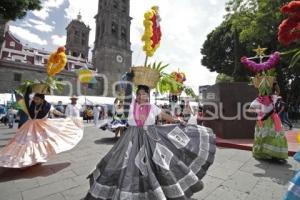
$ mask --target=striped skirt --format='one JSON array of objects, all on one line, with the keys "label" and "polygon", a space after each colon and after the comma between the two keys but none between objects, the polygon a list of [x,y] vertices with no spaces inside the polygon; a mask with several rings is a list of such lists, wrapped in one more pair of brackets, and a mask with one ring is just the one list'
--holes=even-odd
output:
[{"label": "striped skirt", "polygon": [[259,127],[257,123],[255,130],[255,136],[252,153],[255,158],[262,159],[287,159],[288,157],[288,145],[287,140],[285,136],[284,131],[278,132],[280,133],[275,132],[274,124],[272,119],[270,118],[263,122],[263,127]]}]

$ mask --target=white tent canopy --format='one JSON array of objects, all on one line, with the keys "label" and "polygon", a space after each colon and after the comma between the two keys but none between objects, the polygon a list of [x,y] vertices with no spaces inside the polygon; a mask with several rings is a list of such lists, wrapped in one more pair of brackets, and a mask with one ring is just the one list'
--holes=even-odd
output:
[{"label": "white tent canopy", "polygon": [[[88,96],[79,96],[78,99],[78,103],[82,105],[93,105],[100,104],[98,105],[105,104],[113,104],[115,98],[111,97],[106,97]],[[62,101],[62,105],[63,103],[65,105],[70,103],[71,101],[69,96],[61,96],[47,95],[46,98],[47,101],[52,104],[56,105],[59,102],[57,101]]]}]

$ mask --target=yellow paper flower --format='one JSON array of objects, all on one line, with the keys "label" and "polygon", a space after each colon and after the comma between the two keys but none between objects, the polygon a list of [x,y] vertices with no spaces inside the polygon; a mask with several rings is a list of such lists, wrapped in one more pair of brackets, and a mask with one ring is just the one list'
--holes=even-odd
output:
[{"label": "yellow paper flower", "polygon": [[159,46],[160,41],[161,37],[160,25],[159,24],[160,17],[158,12],[158,8],[157,6],[153,6],[150,11],[147,11],[144,15],[144,22],[143,22],[145,29],[144,35],[142,37],[142,41],[144,41],[144,44],[143,49],[148,57],[149,57],[153,56],[156,50]]},{"label": "yellow paper flower", "polygon": [[50,55],[48,59],[47,67],[47,71],[48,75],[52,77],[63,70],[67,62],[67,58],[65,52],[65,48],[63,47],[59,47],[56,52],[55,52],[51,54]]}]

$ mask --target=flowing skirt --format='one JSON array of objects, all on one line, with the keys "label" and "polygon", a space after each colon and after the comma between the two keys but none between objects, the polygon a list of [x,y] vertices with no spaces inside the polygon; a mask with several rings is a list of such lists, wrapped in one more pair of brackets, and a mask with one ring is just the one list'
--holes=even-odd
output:
[{"label": "flowing skirt", "polygon": [[277,133],[275,131],[273,120],[270,118],[263,122],[263,127],[259,128],[258,123],[255,128],[255,136],[253,148],[252,152],[254,157],[260,159],[274,159],[272,158],[281,159],[287,159],[288,157],[288,145],[287,140],[285,136],[284,131]]},{"label": "flowing skirt", "polygon": [[290,182],[288,189],[288,192],[286,194],[284,198],[284,200],[299,200],[300,198],[300,172],[299,170]]},{"label": "flowing skirt", "polygon": [[[284,199],[285,200],[299,200],[300,198],[300,170],[299,170],[290,182],[288,189],[288,191],[285,196]],[[300,162],[300,151],[294,155],[294,159],[299,162]]]},{"label": "flowing skirt", "polygon": [[215,136],[210,128],[194,125],[181,126],[173,125],[156,126],[152,125],[144,128],[134,127],[129,127],[126,132],[99,163],[96,168],[88,177],[90,180],[90,189],[85,198],[87,200],[123,200],[127,199],[134,200],[164,200],[168,199],[175,200],[182,200],[186,199],[202,189],[203,185],[201,181],[209,167],[213,162],[216,149],[215,142]]},{"label": "flowing skirt", "polygon": [[83,137],[83,124],[82,119],[78,118],[68,118],[64,119],[39,119],[29,120],[21,126],[21,128],[17,130],[16,134],[3,149],[0,150],[0,167],[15,168],[19,168],[31,166],[40,163],[46,162],[49,157],[58,153],[72,149]]}]

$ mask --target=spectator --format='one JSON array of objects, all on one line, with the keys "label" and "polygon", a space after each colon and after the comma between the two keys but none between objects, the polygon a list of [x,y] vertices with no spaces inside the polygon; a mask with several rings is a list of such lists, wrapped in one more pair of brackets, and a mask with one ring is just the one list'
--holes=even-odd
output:
[{"label": "spectator", "polygon": [[204,116],[203,107],[201,106],[198,107],[197,120],[197,124],[199,125],[203,125],[203,120]]},{"label": "spectator", "polygon": [[291,127],[293,127],[291,122],[289,121],[288,116],[288,108],[287,104],[283,101],[281,97],[279,97],[275,104],[275,109],[281,120],[283,124],[285,124],[289,126],[290,130],[293,128]]},{"label": "spectator", "polygon": [[69,99],[71,99],[71,104],[68,104],[66,108],[65,115],[68,117],[80,117],[80,114],[81,106],[78,104],[77,103],[78,98],[75,96],[73,96]]},{"label": "spectator", "polygon": [[[63,104],[62,106],[62,101],[58,101],[58,103],[55,107],[55,109],[61,113],[65,113],[65,110]],[[54,114],[54,117],[61,117],[61,115]]]},{"label": "spectator", "polygon": [[10,107],[7,112],[7,114],[8,124],[9,128],[13,128],[15,118],[14,114],[15,116],[15,113],[13,107]]},{"label": "spectator", "polygon": [[99,105],[95,105],[93,108],[93,116],[94,120],[93,118],[94,122],[95,127],[98,123],[101,110],[101,107]]}]

